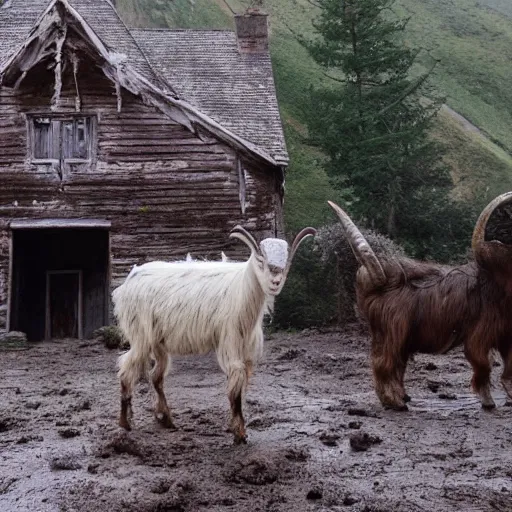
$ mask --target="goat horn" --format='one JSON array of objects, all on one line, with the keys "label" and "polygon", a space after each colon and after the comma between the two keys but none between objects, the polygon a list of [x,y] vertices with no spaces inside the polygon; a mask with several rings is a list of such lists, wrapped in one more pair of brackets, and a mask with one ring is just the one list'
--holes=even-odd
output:
[{"label": "goat horn", "polygon": [[292,244],[286,267],[284,271],[284,275],[282,280],[280,290],[284,285],[284,283],[291,266],[292,261],[297,250],[300,245],[307,237],[312,236],[316,236],[317,231],[313,227],[308,227],[301,230],[296,236]]},{"label": "goat horn", "polygon": [[485,232],[488,220],[496,209],[503,204],[512,200],[512,192],[507,192],[497,197],[489,203],[480,215],[477,221],[473,232],[472,245],[473,253],[477,250],[478,246],[485,241]]},{"label": "goat horn", "polygon": [[230,238],[236,238],[240,240],[246,244],[251,250],[252,253],[261,254],[261,251],[258,245],[253,236],[249,233],[242,227],[240,225],[236,225],[232,230],[230,234]]},{"label": "goat horn", "polygon": [[376,255],[357,227],[350,218],[339,206],[328,200],[328,204],[334,209],[340,220],[344,232],[354,254],[360,265],[364,266],[367,270],[371,279],[375,285],[380,286],[386,282],[386,275]]},{"label": "goat horn", "polygon": [[296,236],[292,244],[289,257],[287,266],[289,267],[297,250],[300,245],[307,237],[312,236],[316,236],[317,231],[313,227],[308,227],[301,230]]}]

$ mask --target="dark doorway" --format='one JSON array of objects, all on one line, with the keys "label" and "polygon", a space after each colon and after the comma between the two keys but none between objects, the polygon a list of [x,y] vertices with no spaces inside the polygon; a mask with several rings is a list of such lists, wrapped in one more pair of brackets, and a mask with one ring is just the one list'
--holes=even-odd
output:
[{"label": "dark doorway", "polygon": [[82,271],[47,271],[46,330],[46,338],[83,338],[82,325]]},{"label": "dark doorway", "polygon": [[91,337],[93,330],[106,324],[108,319],[109,259],[109,231],[105,229],[81,228],[50,229],[13,229],[13,237],[10,315],[10,329],[26,332],[29,340],[34,341],[55,337]]}]

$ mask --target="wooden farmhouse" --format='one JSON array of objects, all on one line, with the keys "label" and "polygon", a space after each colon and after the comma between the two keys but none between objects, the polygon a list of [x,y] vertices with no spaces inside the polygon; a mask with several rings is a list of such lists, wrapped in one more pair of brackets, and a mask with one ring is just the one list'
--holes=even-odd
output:
[{"label": "wooden farmhouse", "polygon": [[193,256],[219,259],[223,250],[230,256],[247,256],[242,246],[228,239],[230,229],[240,222],[258,239],[282,234],[282,208],[284,173],[288,161],[268,50],[267,16],[255,10],[235,17],[236,31],[130,29],[121,21],[111,0],[2,0],[0,8],[0,330],[24,330],[31,341],[57,337],[89,337],[95,329],[112,321],[110,291],[122,282],[132,266],[146,261],[182,259],[189,251]]}]

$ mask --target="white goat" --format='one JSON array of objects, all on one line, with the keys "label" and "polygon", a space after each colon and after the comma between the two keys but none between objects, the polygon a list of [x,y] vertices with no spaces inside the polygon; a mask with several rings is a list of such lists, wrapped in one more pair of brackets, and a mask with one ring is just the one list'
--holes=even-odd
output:
[{"label": "white goat", "polygon": [[129,430],[132,413],[131,400],[133,387],[148,367],[151,359],[156,361],[150,376],[156,392],[156,418],[166,427],[174,427],[163,389],[163,381],[168,365],[170,355],[202,354],[215,351],[221,368],[228,378],[228,393],[232,414],[231,427],[237,444],[246,441],[245,425],[242,413],[242,395],[247,385],[253,365],[261,355],[263,347],[263,316],[283,287],[294,255],[302,240],[316,233],[313,228],[305,228],[295,237],[289,256],[287,241],[270,238],[263,240],[259,246],[251,235],[238,225],[229,235],[244,242],[251,250],[251,257],[245,262],[214,262],[184,261],[172,263],[152,262],[133,268],[123,284],[113,292],[114,311],[121,329],[130,343],[131,349],[119,358],[119,376],[121,383],[121,412],[119,424]]}]

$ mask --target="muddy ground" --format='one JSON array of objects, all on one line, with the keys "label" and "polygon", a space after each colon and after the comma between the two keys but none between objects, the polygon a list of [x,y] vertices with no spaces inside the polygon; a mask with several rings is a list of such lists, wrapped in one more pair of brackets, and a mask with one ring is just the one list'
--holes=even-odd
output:
[{"label": "muddy ground", "polygon": [[[497,384],[493,393],[499,406],[494,412],[484,412],[469,391],[470,370],[460,350],[445,356],[417,356],[408,368],[407,389],[412,398],[409,412],[401,413],[382,410],[374,394],[368,360],[368,337],[355,327],[342,333],[309,331],[297,334],[273,334],[266,344],[266,354],[250,384],[245,409],[250,443],[235,447],[227,430],[228,410],[224,378],[212,356],[175,359],[165,387],[174,412],[177,431],[162,430],[152,418],[150,386],[141,382],[134,397],[135,429],[129,434],[117,428],[118,388],[115,373],[116,351],[108,350],[98,343],[70,340],[37,344],[27,351],[0,352],[0,511],[158,512],[169,511],[310,511],[330,510],[379,512],[402,511],[512,511],[512,407],[506,406],[503,391]],[[500,369],[496,362],[493,375],[496,382]]]}]

